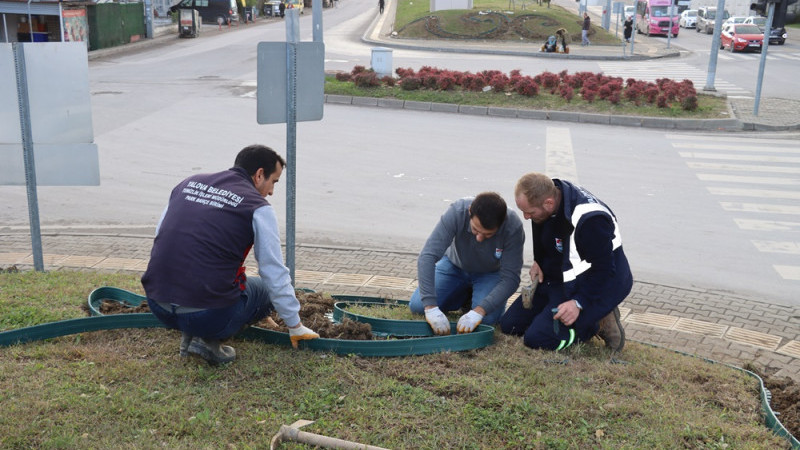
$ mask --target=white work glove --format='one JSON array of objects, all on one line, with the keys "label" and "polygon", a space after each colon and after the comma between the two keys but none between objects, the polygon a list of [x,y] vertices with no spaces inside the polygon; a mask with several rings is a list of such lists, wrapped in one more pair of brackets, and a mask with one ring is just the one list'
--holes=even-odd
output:
[{"label": "white work glove", "polygon": [[459,334],[472,332],[481,322],[484,316],[473,310],[471,310],[465,314],[461,316],[457,323],[457,330]]},{"label": "white work glove", "polygon": [[436,335],[450,335],[450,325],[449,321],[443,312],[438,307],[434,307],[425,310],[425,318],[428,323]]},{"label": "white work glove", "polygon": [[293,348],[297,349],[299,341],[312,339],[319,338],[319,335],[312,330],[306,327],[301,323],[298,327],[294,328],[289,328],[289,332],[291,343]]}]

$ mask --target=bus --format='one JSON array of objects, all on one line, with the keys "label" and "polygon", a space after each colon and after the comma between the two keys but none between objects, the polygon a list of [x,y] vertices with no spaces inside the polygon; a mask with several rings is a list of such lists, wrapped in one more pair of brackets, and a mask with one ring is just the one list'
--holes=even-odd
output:
[{"label": "bus", "polygon": [[671,31],[672,37],[677,37],[679,33],[679,17],[678,8],[673,3],[674,0],[637,0],[636,7],[636,24],[637,32],[648,36],[655,35],[666,35]]}]

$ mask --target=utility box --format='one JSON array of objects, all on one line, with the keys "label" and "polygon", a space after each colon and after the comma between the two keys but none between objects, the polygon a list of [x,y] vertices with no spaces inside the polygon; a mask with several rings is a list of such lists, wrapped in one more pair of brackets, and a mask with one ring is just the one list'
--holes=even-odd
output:
[{"label": "utility box", "polygon": [[383,47],[376,47],[372,49],[371,66],[372,70],[380,77],[387,76],[392,76],[393,72],[392,61],[392,49]]},{"label": "utility box", "polygon": [[179,37],[197,37],[201,26],[199,12],[195,9],[187,9],[183,8],[179,10]]}]

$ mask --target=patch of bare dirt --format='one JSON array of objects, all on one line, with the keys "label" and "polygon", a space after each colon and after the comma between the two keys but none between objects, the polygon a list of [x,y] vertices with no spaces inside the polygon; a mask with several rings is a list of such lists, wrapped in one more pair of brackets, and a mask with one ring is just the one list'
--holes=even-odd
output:
[{"label": "patch of bare dirt", "polygon": [[[330,295],[297,291],[296,295],[301,305],[299,314],[303,324],[316,332],[323,338],[350,340],[373,340],[371,326],[368,324],[356,322],[346,318],[340,323],[333,323],[330,318],[333,311],[334,300]],[[255,324],[255,326],[282,332],[288,332],[288,328],[274,311],[271,315]]]},{"label": "patch of bare dirt", "polygon": [[765,387],[772,393],[771,407],[775,412],[779,413],[778,419],[791,435],[800,440],[800,386],[792,379],[788,377],[779,378],[760,375],[764,381]]}]

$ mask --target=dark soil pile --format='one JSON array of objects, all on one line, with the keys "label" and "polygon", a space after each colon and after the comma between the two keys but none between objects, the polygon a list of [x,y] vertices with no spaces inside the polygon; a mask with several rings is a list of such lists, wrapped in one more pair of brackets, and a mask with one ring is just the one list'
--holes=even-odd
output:
[{"label": "dark soil pile", "polygon": [[144,300],[138,307],[131,307],[114,300],[103,299],[98,309],[102,315],[115,314],[138,313],[149,313],[150,311],[148,303]]},{"label": "dark soil pile", "polygon": [[781,423],[795,438],[800,439],[800,386],[789,377],[779,378],[760,375],[764,381],[765,387],[771,392],[772,396],[770,407],[778,414],[777,418]]},{"label": "dark soil pile", "polygon": [[[355,322],[346,318],[340,323],[333,323],[330,318],[333,311],[334,299],[327,295],[319,293],[312,293],[297,291],[296,295],[301,305],[301,309],[299,313],[303,325],[315,331],[323,338],[350,340],[373,340],[370,324]],[[288,333],[288,329],[278,315],[274,312],[269,316],[254,325],[259,327]]]}]

